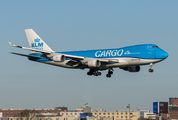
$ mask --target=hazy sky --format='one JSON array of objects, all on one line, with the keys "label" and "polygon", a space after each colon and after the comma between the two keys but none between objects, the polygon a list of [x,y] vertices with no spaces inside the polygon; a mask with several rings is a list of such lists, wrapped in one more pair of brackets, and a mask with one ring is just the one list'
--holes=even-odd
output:
[{"label": "hazy sky", "polygon": [[[127,110],[126,106],[131,103],[131,109],[135,110],[140,107],[142,109],[148,109],[152,110],[152,104],[156,101],[168,101],[169,97],[178,97],[178,70],[178,66],[177,62],[178,58],[177,52],[178,36],[178,0],[173,0],[169,1],[165,0],[156,0],[152,1],[148,0],[77,0],[56,0],[51,1],[47,0],[34,0],[26,1],[22,0],[12,1],[1,0],[0,3],[0,34],[1,48],[0,52],[1,56],[0,68],[0,108],[6,109],[11,107],[18,108],[48,108],[60,106],[65,106],[71,109],[82,107],[86,102],[94,109],[98,109],[102,108],[109,111],[122,110]],[[159,63],[154,66],[154,73],[148,73],[149,65],[141,67],[141,71],[137,73],[129,73],[118,68],[114,69],[114,73],[110,79],[106,78],[107,71],[103,71],[101,77],[87,76],[88,69],[82,70],[77,70],[67,69],[29,61],[27,58],[10,54],[7,52],[17,52],[27,54],[31,53],[29,51],[11,47],[7,41],[11,41],[18,45],[29,47],[24,29],[32,28],[53,50],[58,51],[79,50],[88,49],[111,48],[117,48],[127,46],[134,44],[143,44],[147,43],[156,44],[169,53],[169,57],[165,60]]]}]

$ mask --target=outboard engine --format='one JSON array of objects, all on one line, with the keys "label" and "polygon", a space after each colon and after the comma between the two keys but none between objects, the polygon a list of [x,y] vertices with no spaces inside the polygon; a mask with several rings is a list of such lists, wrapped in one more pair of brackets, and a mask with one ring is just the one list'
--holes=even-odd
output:
[{"label": "outboard engine", "polygon": [[66,57],[64,55],[60,54],[53,56],[52,59],[54,62],[62,62],[66,60]]}]

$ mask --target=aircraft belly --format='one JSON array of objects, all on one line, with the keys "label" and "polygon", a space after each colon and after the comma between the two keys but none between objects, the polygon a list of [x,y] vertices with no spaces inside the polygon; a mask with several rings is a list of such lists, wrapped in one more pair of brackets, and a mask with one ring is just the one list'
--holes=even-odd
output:
[{"label": "aircraft belly", "polygon": [[152,63],[156,63],[162,61],[162,59],[140,59],[140,60],[139,64],[142,65],[144,65]]},{"label": "aircraft belly", "polygon": [[[147,64],[159,62],[163,60],[164,59],[146,59],[130,58],[121,58],[117,59],[120,61],[118,63],[104,64],[99,67],[104,68],[102,67],[106,68],[113,67],[111,68],[119,67],[128,66],[147,65]],[[74,69],[78,69],[78,67],[74,67],[70,65],[65,64],[69,62],[69,60],[67,60],[63,62],[46,61],[38,61],[38,62],[52,65],[61,67]]]},{"label": "aircraft belly", "polygon": [[156,63],[161,61],[164,59],[145,59],[131,58],[121,58],[123,59],[119,59],[119,63],[107,64],[106,67],[115,67],[130,66],[145,65],[147,65],[151,63]]}]

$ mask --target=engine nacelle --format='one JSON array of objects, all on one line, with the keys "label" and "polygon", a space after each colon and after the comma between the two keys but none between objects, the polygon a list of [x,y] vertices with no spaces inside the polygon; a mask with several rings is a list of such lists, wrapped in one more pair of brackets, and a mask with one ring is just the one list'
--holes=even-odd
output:
[{"label": "engine nacelle", "polygon": [[140,66],[130,66],[123,69],[130,72],[139,72],[140,70]]},{"label": "engine nacelle", "polygon": [[91,60],[89,61],[88,62],[88,66],[91,67],[100,67],[101,63],[99,60]]},{"label": "engine nacelle", "polygon": [[52,57],[53,61],[56,62],[62,62],[66,60],[66,57],[64,55],[60,54],[58,55],[56,55]]}]

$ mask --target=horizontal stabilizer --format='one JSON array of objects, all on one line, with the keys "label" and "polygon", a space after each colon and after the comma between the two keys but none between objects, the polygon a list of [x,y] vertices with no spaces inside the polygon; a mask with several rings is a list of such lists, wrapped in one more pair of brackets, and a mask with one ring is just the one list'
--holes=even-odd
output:
[{"label": "horizontal stabilizer", "polygon": [[9,41],[9,44],[13,47],[23,48],[20,46],[18,46],[13,43]]},{"label": "horizontal stabilizer", "polygon": [[29,57],[39,59],[43,59],[44,57],[33,56],[31,55],[22,54],[18,53],[11,52],[9,53],[22,56]]}]

